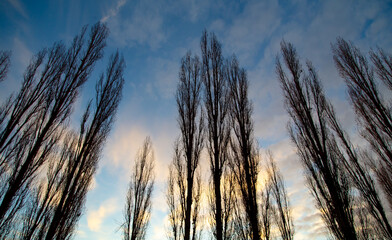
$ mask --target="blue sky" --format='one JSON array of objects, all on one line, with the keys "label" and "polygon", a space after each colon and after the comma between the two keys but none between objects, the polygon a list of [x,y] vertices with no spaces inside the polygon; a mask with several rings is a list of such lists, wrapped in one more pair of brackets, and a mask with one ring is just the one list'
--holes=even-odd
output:
[{"label": "blue sky", "polygon": [[[169,162],[171,161],[173,143],[178,134],[174,96],[181,57],[189,50],[199,55],[199,41],[203,30],[213,31],[221,42],[225,56],[237,55],[241,65],[247,69],[250,82],[250,94],[254,107],[255,134],[264,150],[270,149],[284,174],[291,200],[296,231],[296,239],[326,239],[326,232],[303,180],[301,166],[286,132],[288,117],[284,109],[281,93],[275,72],[275,61],[281,39],[294,43],[303,60],[310,59],[317,69],[328,95],[334,104],[339,117],[346,129],[356,131],[354,115],[346,99],[344,84],[334,66],[330,45],[339,36],[351,41],[365,51],[378,46],[392,53],[392,1],[317,1],[295,0],[269,1],[235,0],[231,1],[185,0],[148,0],[144,1],[128,0],[111,1],[97,0],[78,0],[40,1],[5,0],[0,2],[0,49],[12,51],[11,68],[7,79],[0,88],[0,100],[4,100],[7,95],[18,89],[23,72],[33,54],[59,40],[68,44],[84,25],[102,21],[107,23],[110,33],[104,59],[96,66],[96,73],[85,87],[75,107],[72,121],[80,120],[80,114],[91,94],[89,90],[106,63],[109,55],[118,49],[124,56],[127,66],[124,76],[126,82],[122,100],[115,124],[105,147],[97,174],[87,198],[84,214],[81,218],[74,239],[120,239],[122,233],[118,230],[121,223],[127,185],[136,152],[147,135],[151,136],[155,150],[156,164],[156,184],[151,221],[147,239],[161,239],[165,237],[166,206],[164,194]],[[208,163],[203,159],[202,170],[204,178],[208,179]],[[355,142],[362,142],[354,132]]]}]

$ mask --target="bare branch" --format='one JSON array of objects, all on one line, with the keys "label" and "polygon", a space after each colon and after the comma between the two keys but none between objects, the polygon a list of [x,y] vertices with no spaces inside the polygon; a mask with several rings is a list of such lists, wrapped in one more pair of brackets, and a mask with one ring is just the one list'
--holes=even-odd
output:
[{"label": "bare branch", "polygon": [[259,171],[259,155],[253,135],[253,123],[251,118],[252,112],[252,105],[248,98],[248,80],[244,69],[239,68],[237,59],[233,58],[228,64],[226,72],[228,79],[230,90],[230,113],[233,136],[230,142],[232,156],[232,160],[230,166],[240,190],[248,222],[249,222],[251,238],[255,240],[260,238],[260,227],[256,188],[257,179]]},{"label": "bare branch", "polygon": [[294,228],[289,201],[284,183],[283,177],[281,174],[274,161],[271,153],[269,153],[269,157],[267,161],[267,170],[269,177],[269,182],[270,186],[267,185],[267,191],[271,191],[274,201],[275,207],[273,212],[275,217],[275,221],[277,225],[282,239],[285,240],[290,240],[294,239]]},{"label": "bare branch", "polygon": [[331,233],[338,239],[357,239],[357,235],[355,230],[353,214],[353,201],[350,193],[351,185],[349,177],[344,168],[340,163],[342,155],[334,137],[330,132],[327,125],[326,114],[327,103],[317,76],[313,67],[309,62],[307,65],[307,75],[300,64],[296,51],[292,45],[283,41],[281,44],[282,54],[285,64],[290,74],[288,76],[279,59],[277,59],[276,70],[281,84],[285,99],[287,110],[292,119],[292,123],[289,128],[292,140],[296,145],[303,164],[306,170],[306,177],[311,191],[316,200],[317,206],[320,210],[326,224]]},{"label": "bare branch", "polygon": [[145,239],[146,231],[147,229],[151,211],[151,198],[154,185],[154,155],[150,138],[148,136],[143,145],[142,149],[139,150],[135,162],[127,196],[124,216],[123,233],[123,240],[140,240]]},{"label": "bare branch", "polygon": [[7,74],[10,63],[10,57],[11,53],[6,51],[0,51],[0,82],[4,81],[5,78]]},{"label": "bare branch", "polygon": [[[178,121],[181,133],[180,139],[175,143],[175,154],[171,169],[171,174],[169,178],[167,199],[169,206],[171,218],[171,229],[173,232],[168,234],[174,239],[180,237],[186,240],[197,238],[200,235],[196,231],[201,228],[197,226],[198,222],[199,207],[200,181],[197,177],[195,180],[195,173],[199,163],[201,151],[203,147],[204,135],[204,130],[203,115],[200,104],[201,84],[201,66],[198,57],[192,57],[188,52],[181,62],[181,66],[179,76],[179,81],[176,94],[176,98],[178,110]],[[178,202],[176,196],[172,196],[173,193],[178,191]],[[175,219],[180,222],[174,222]]]},{"label": "bare branch", "polygon": [[202,35],[201,41],[202,61],[202,79],[204,87],[204,98],[207,120],[207,136],[208,142],[207,147],[209,155],[211,174],[213,185],[212,193],[215,195],[211,197],[214,201],[214,205],[211,205],[215,221],[212,222],[214,237],[218,240],[224,239],[225,231],[223,221],[223,212],[221,186],[221,180],[228,156],[228,145],[230,137],[230,131],[228,119],[229,113],[229,95],[227,79],[227,75],[225,75],[225,69],[223,57],[221,51],[221,45],[213,33],[209,37],[206,31]]}]

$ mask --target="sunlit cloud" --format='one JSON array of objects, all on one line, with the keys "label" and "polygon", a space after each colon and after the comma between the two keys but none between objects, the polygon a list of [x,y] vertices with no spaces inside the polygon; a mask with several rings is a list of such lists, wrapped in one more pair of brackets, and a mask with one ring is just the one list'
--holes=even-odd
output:
[{"label": "sunlit cloud", "polygon": [[144,130],[141,126],[119,126],[116,130],[106,148],[107,159],[113,166],[129,169],[130,173],[131,166],[136,156],[138,149],[141,147],[144,140],[148,135],[148,132]]},{"label": "sunlit cloud", "polygon": [[90,191],[96,189],[98,186],[95,175],[91,180],[89,188]]},{"label": "sunlit cloud", "polygon": [[164,227],[164,224],[163,224],[160,226],[154,225],[152,228],[152,234],[151,239],[156,240],[158,240],[166,238],[167,233]]},{"label": "sunlit cloud", "polygon": [[102,224],[105,219],[106,218],[116,211],[118,207],[117,200],[116,198],[111,198],[102,203],[102,205],[96,210],[94,210],[90,211],[87,217],[88,226],[90,230],[96,232],[100,231],[101,227]]},{"label": "sunlit cloud", "polygon": [[[165,182],[167,180],[168,172],[168,167],[173,156],[173,145],[176,138],[177,130],[173,128],[172,123],[163,121],[159,122],[159,119],[153,120],[154,119],[147,120],[143,123],[133,124],[120,123],[106,147],[105,156],[105,161],[104,163],[105,167],[113,168],[114,167],[124,173],[125,173],[125,176],[130,176],[138,150],[142,147],[144,140],[147,136],[151,137],[155,160],[155,181],[161,183]],[[129,177],[123,177],[127,182]]]},{"label": "sunlit cloud", "polygon": [[79,237],[83,238],[87,237],[87,235],[84,231],[80,230],[77,230],[75,235]]}]

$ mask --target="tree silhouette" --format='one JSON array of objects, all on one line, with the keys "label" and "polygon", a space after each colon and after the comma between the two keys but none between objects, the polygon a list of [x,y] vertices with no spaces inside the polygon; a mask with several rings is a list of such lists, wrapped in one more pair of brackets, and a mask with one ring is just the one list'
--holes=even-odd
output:
[{"label": "tree silhouette", "polygon": [[[290,206],[287,194],[282,175],[276,165],[271,153],[269,153],[269,157],[267,160],[267,170],[269,181],[267,187],[267,193],[270,192],[272,198],[273,196],[275,206],[272,211],[282,239],[285,240],[290,240],[294,239],[294,230],[293,219],[292,219]],[[267,214],[268,217],[268,211]]]},{"label": "tree silhouette", "polygon": [[[181,188],[183,185],[183,178],[179,178],[183,174],[178,174],[178,170],[175,167],[174,162],[169,168],[169,175],[167,185],[166,201],[168,206],[169,216],[168,238],[173,240],[177,240],[181,239],[181,235],[183,232],[183,224],[184,222],[182,205],[179,201],[183,196],[177,197],[180,192],[182,193]],[[175,159],[178,153],[177,144],[175,151]]]},{"label": "tree silhouette", "polygon": [[47,158],[45,167],[46,175],[30,183],[26,196],[26,204],[18,215],[21,223],[16,222],[12,224],[12,233],[14,239],[69,239],[73,234],[77,223],[81,215],[87,192],[91,183],[92,178],[96,170],[103,145],[110,131],[121,96],[123,81],[123,70],[125,66],[123,59],[116,53],[110,59],[107,69],[106,74],[102,74],[96,85],[96,94],[94,104],[91,100],[81,120],[79,133],[63,127],[61,132],[63,136],[56,146],[57,151],[51,151]]},{"label": "tree silhouette", "polygon": [[272,195],[272,186],[270,176],[265,182],[264,188],[262,189],[261,194],[260,200],[261,200],[260,212],[261,222],[261,233],[262,239],[268,240],[272,239],[272,235],[271,230],[273,222],[273,218],[274,210]]},{"label": "tree silhouette", "polygon": [[222,224],[223,230],[222,239],[235,239],[235,222],[234,218],[235,218],[234,212],[236,201],[236,185],[235,180],[233,175],[230,171],[229,168],[225,168],[225,171],[223,175],[222,182],[223,187],[222,188]]},{"label": "tree silhouette", "polygon": [[377,86],[377,76],[386,87],[386,91],[390,92],[392,89],[392,57],[380,49],[376,52],[371,50],[370,57],[374,66],[370,66],[367,59],[358,48],[340,38],[339,37],[333,47],[334,59],[341,76],[344,78],[348,88],[348,92],[359,122],[363,129],[362,134],[367,141],[368,141],[379,158],[373,165],[379,181],[389,202],[390,207],[392,207],[392,148],[391,144],[392,140],[392,121],[391,106],[383,100],[382,95]]},{"label": "tree silhouette", "polygon": [[[246,213],[246,217],[250,227],[250,238],[256,240],[260,239],[260,234],[259,215],[257,203],[256,183],[259,171],[259,156],[255,141],[253,137],[253,123],[251,118],[252,110],[252,105],[248,98],[248,82],[245,70],[239,67],[237,59],[233,58],[228,64],[226,72],[228,79],[230,90],[230,107],[231,127],[233,132],[233,136],[230,142],[232,158],[230,165],[241,194],[243,205]],[[239,217],[239,224],[243,221]],[[244,224],[243,228],[247,228]],[[241,235],[245,235],[243,232]]]},{"label": "tree silhouette", "polygon": [[[125,64],[123,59],[117,51],[110,59],[105,76],[103,73],[95,86],[96,94],[94,108],[91,113],[89,104],[83,116],[78,137],[74,139],[75,143],[70,146],[73,148],[68,151],[71,153],[65,166],[65,171],[63,185],[60,190],[58,202],[48,228],[45,239],[67,239],[71,235],[80,216],[91,180],[97,168],[101,151],[112,126],[122,94],[122,90],[124,81],[123,76],[123,72]],[[92,116],[90,119],[90,112]]]},{"label": "tree silhouette", "polygon": [[357,239],[358,237],[355,230],[353,212],[353,200],[351,194],[351,185],[349,177],[341,163],[342,154],[333,135],[327,125],[326,113],[329,106],[323,94],[323,91],[314,68],[309,61],[307,64],[307,74],[300,64],[296,51],[292,45],[283,41],[281,44],[282,55],[290,76],[287,75],[279,59],[277,59],[277,73],[281,84],[285,99],[286,108],[292,120],[292,124],[289,126],[291,138],[297,147],[299,155],[306,170],[306,176],[309,187],[316,201],[317,205],[328,228],[333,235],[339,239]]},{"label": "tree silhouette", "polygon": [[[235,220],[236,190],[237,186],[233,175],[227,166],[221,176],[221,187],[222,221],[222,230],[223,228],[222,237],[224,239],[236,239],[236,235],[235,226],[236,222]],[[216,238],[215,228],[216,224],[216,209],[216,204],[214,192],[214,187],[211,183],[210,188],[208,196],[210,210],[209,225],[211,226],[212,230],[213,237]]]},{"label": "tree silhouette", "polygon": [[336,134],[336,135],[344,149],[346,156],[342,162],[346,168],[351,178],[354,185],[360,193],[367,210],[376,222],[374,224],[385,238],[392,238],[392,230],[377,189],[370,172],[363,163],[367,161],[363,159],[369,159],[369,154],[359,154],[351,142],[348,136],[342,129],[335,116],[333,108],[329,106],[327,113],[328,121],[332,129]]},{"label": "tree silhouette", "polygon": [[[218,240],[229,238],[228,229],[224,228],[229,225],[223,223],[224,219],[230,217],[225,214],[230,212],[231,200],[226,199],[229,209],[222,210],[227,206],[222,205],[222,174],[224,173],[228,156],[228,147],[230,136],[230,131],[228,119],[229,113],[229,96],[227,78],[224,71],[224,60],[221,51],[221,45],[213,33],[210,37],[205,30],[201,39],[202,65],[202,79],[204,86],[204,98],[207,120],[207,147],[209,155],[210,165],[213,186],[212,193],[213,205],[211,205],[214,215],[212,224],[214,237]],[[227,197],[231,197],[230,192],[227,192]]]},{"label": "tree silhouette", "polygon": [[142,149],[139,150],[135,162],[127,196],[124,216],[123,233],[123,240],[140,240],[145,239],[146,231],[147,229],[151,211],[151,198],[154,185],[154,155],[150,138],[147,137],[144,142]]},{"label": "tree silhouette", "polygon": [[[176,96],[178,111],[178,121],[181,133],[179,140],[175,144],[175,154],[172,164],[168,184],[168,193],[167,197],[170,213],[169,219],[171,223],[169,236],[175,239],[181,238],[186,240],[199,238],[198,225],[201,190],[201,177],[195,175],[199,163],[201,151],[203,147],[204,130],[203,117],[201,110],[201,65],[197,56],[191,57],[191,53],[187,53],[185,57],[182,59]],[[178,202],[176,199],[177,195],[179,198]]]},{"label": "tree silhouette", "polygon": [[[103,50],[108,31],[105,25],[98,23],[91,28],[89,37],[86,42],[86,27],[81,31],[80,35],[76,36],[68,49],[61,43],[57,43],[47,51],[42,51],[35,56],[25,73],[21,89],[14,99],[12,95],[2,108],[0,116],[7,116],[1,118],[0,129],[0,151],[1,157],[0,172],[3,183],[1,187],[0,220],[0,232],[6,232],[16,212],[20,209],[24,202],[28,188],[36,173],[48,158],[53,147],[61,137],[61,130],[69,116],[74,102],[82,85],[86,82],[96,61],[102,57]],[[40,74],[38,68],[42,68]]]},{"label": "tree silhouette", "polygon": [[52,154],[48,161],[47,171],[45,177],[38,182],[38,184],[33,184],[30,187],[29,195],[21,215],[23,220],[21,229],[14,229],[14,239],[43,239],[48,229],[48,225],[53,215],[54,207],[57,205],[58,197],[63,181],[62,173],[69,155],[69,150],[72,144],[72,140],[77,136],[72,131],[64,132],[65,137],[64,137],[61,149],[58,153],[52,153]]}]

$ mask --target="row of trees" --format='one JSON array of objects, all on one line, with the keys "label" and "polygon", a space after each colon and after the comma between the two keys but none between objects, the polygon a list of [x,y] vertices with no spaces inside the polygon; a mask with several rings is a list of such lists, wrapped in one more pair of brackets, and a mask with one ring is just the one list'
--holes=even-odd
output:
[{"label": "row of trees", "polygon": [[[276,222],[283,239],[292,239],[294,234],[287,196],[282,177],[271,157],[268,161],[268,171],[262,174],[269,175],[268,187],[261,191],[258,186],[262,184],[259,179],[261,168],[261,162],[258,144],[254,137],[254,130],[252,116],[252,104],[248,96],[248,82],[246,72],[239,64],[235,57],[225,58],[222,55],[221,45],[214,35],[204,32],[200,43],[202,57],[193,56],[189,53],[182,59],[176,96],[178,112],[178,122],[181,134],[175,145],[174,158],[170,166],[167,194],[167,201],[169,208],[169,219],[168,238],[173,239],[200,239],[202,227],[200,223],[201,213],[200,199],[202,191],[208,192],[209,208],[210,213],[208,219],[213,237],[218,240],[227,239],[251,239],[270,238],[272,225]],[[202,189],[202,184],[199,170],[199,163],[203,147],[207,150],[209,160],[211,183],[206,189]]]},{"label": "row of trees", "polygon": [[[326,97],[315,69],[310,62],[306,62],[306,70],[302,66],[294,46],[285,42],[281,43],[282,55],[287,71],[283,66],[280,59],[277,60],[277,73],[284,93],[286,108],[291,118],[289,129],[291,137],[297,148],[305,170],[305,176],[317,206],[330,233],[337,239],[392,239],[392,229],[387,214],[387,209],[391,210],[391,167],[392,159],[390,154],[392,138],[391,131],[391,107],[382,98],[381,93],[378,89],[378,84],[383,84],[390,92],[392,77],[392,57],[381,50],[370,52],[371,65],[359,49],[339,37],[332,48],[336,65],[347,86],[350,99],[356,113],[362,135],[369,143],[375,155],[352,144],[348,135],[342,128],[337,118],[332,105]],[[381,194],[373,176],[376,176],[378,182],[382,189]],[[386,206],[382,200],[385,195],[390,205]],[[382,82],[376,82],[377,77]]]},{"label": "row of trees", "polygon": [[[262,172],[259,148],[253,136],[252,104],[248,97],[248,82],[246,72],[234,57],[227,59],[222,56],[221,47],[214,34],[209,35],[204,31],[201,41],[201,58],[187,53],[181,62],[176,98],[178,111],[178,122],[181,134],[175,143],[173,160],[170,167],[166,198],[169,211],[168,239],[201,239],[201,195],[204,191],[208,197],[209,209],[208,221],[214,239],[294,239],[294,226],[290,211],[290,206],[283,179],[271,155],[263,161],[265,166]],[[333,107],[325,95],[316,71],[311,62],[307,62],[305,69],[301,64],[297,53],[292,44],[282,41],[281,46],[281,57],[277,57],[276,70],[284,95],[286,109],[290,116],[289,133],[298,150],[298,154],[303,164],[305,177],[318,209],[332,237],[338,239],[392,239],[392,230],[387,212],[391,209],[391,165],[391,107],[382,99],[377,80],[381,80],[388,90],[392,90],[392,57],[381,50],[370,52],[371,66],[363,54],[356,47],[339,38],[333,46],[334,59],[339,72],[346,82],[350,99],[357,115],[363,137],[369,142],[374,153],[354,145],[338,121]],[[147,140],[137,160],[129,191],[124,234],[125,239],[143,239],[150,214],[153,180],[151,171],[153,160],[145,160],[151,143]],[[198,169],[203,147],[207,150],[211,177],[210,185],[205,189]],[[261,185],[259,180],[263,173],[268,181]],[[136,189],[143,189],[142,197],[138,195]],[[133,233],[141,228],[141,233]],[[128,214],[133,212],[133,218]]]},{"label": "row of trees", "polygon": [[[102,58],[108,34],[108,28],[100,22],[91,27],[88,35],[86,26],[73,40],[68,48],[61,42],[55,43],[52,47],[41,51],[33,57],[24,74],[21,88],[17,93],[10,96],[0,108],[0,239],[67,239],[71,238],[78,220],[81,215],[87,192],[96,169],[103,145],[110,131],[120,99],[124,80],[123,71],[125,66],[123,58],[117,52],[111,56],[105,73],[101,75],[96,83],[94,99],[90,100],[81,120],[79,130],[75,131],[68,126],[69,118],[76,99],[82,87],[89,78],[97,61]],[[5,78],[9,65],[10,53],[0,52],[0,82]]]},{"label": "row of trees", "polygon": [[[181,134],[174,144],[174,156],[169,168],[166,198],[169,212],[168,239],[201,239],[202,225],[201,201],[203,192],[207,194],[210,213],[207,218],[210,225],[213,239],[272,239],[273,235],[279,235],[283,239],[293,239],[294,231],[287,194],[285,188],[283,178],[271,156],[265,160],[265,173],[267,181],[263,183],[259,180],[261,168],[259,149],[253,135],[252,104],[248,97],[248,83],[246,71],[240,67],[236,58],[225,59],[222,55],[221,46],[214,34],[209,35],[204,31],[201,41],[202,58],[187,53],[181,62],[176,98],[178,113],[178,122]],[[129,187],[124,216],[123,239],[144,239],[151,209],[151,195],[154,183],[153,167],[154,161],[151,145],[151,141],[147,138],[136,159]],[[207,149],[210,168],[211,184],[206,187],[202,180],[199,167],[203,149]],[[276,224],[279,234],[271,230]],[[259,185],[265,185],[265,189],[260,189]]]},{"label": "row of trees", "polygon": [[[98,23],[91,27],[89,35],[85,27],[68,48],[60,42],[34,56],[24,75],[20,90],[5,100],[0,110],[0,239],[71,239],[82,210],[91,180],[95,172],[103,145],[110,131],[122,94],[124,61],[117,52],[111,56],[106,70],[96,82],[95,98],[89,102],[82,117],[78,132],[67,125],[75,101],[82,87],[89,78],[97,61],[102,58],[108,32],[105,25]],[[201,203],[203,192],[208,198],[209,208],[208,221],[214,239],[293,239],[294,227],[284,181],[271,154],[262,161],[258,144],[255,139],[252,115],[252,103],[249,98],[247,74],[235,57],[225,58],[222,54],[221,45],[214,35],[204,32],[200,41],[201,58],[188,52],[181,62],[176,98],[180,135],[174,145],[174,156],[170,166],[166,198],[169,210],[168,237],[172,239],[196,240],[201,238],[202,223]],[[339,38],[332,48],[336,65],[348,88],[349,97],[356,113],[362,136],[368,141],[372,151],[355,146],[339,122],[332,105],[325,95],[316,70],[309,61],[304,68],[293,45],[283,41],[281,45],[281,57],[277,57],[276,70],[284,95],[286,108],[291,118],[289,132],[303,164],[308,185],[323,219],[332,236],[338,239],[392,239],[392,229],[388,213],[392,206],[392,108],[379,89],[380,83],[388,94],[392,89],[392,57],[380,49],[372,51],[367,58],[356,47]],[[127,196],[123,229],[124,239],[145,239],[152,205],[151,200],[154,183],[154,158],[151,141],[148,137],[136,158]],[[210,170],[210,184],[203,184],[199,166],[203,149],[207,150]],[[0,52],[0,82],[5,79],[10,63],[10,52]],[[260,178],[264,174],[267,180],[263,183]]]}]

